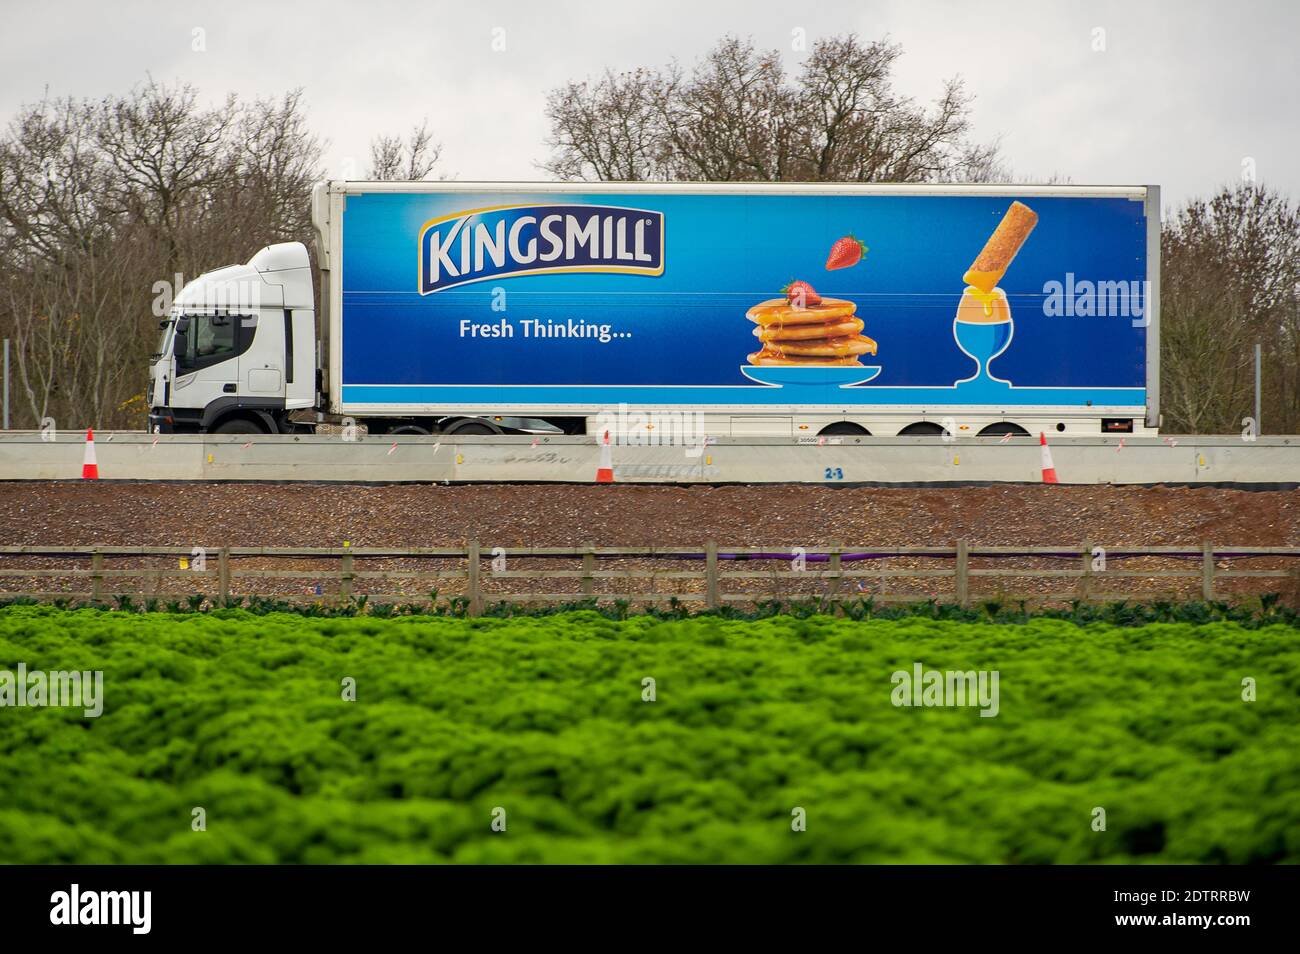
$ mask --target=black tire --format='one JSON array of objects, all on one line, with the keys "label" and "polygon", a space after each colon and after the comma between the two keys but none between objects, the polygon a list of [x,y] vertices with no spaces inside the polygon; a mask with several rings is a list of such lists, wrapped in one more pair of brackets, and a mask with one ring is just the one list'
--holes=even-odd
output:
[{"label": "black tire", "polygon": [[478,420],[466,420],[454,424],[445,431],[449,434],[462,435],[486,435],[501,434],[500,429],[486,422]]},{"label": "black tire", "polygon": [[945,433],[945,429],[939,424],[931,422],[917,422],[907,426],[900,430],[897,436],[941,436]]},{"label": "black tire", "polygon": [[980,431],[977,436],[1003,436],[1009,434],[1016,436],[1030,436],[1028,431],[1019,425],[1009,422],[997,422],[987,426]]},{"label": "black tire", "polygon": [[432,432],[429,429],[418,425],[410,424],[403,424],[392,427],[387,433],[391,435],[406,435],[427,436]]},{"label": "black tire", "polygon": [[233,418],[223,422],[214,429],[213,433],[220,434],[236,434],[243,435],[268,433],[265,429],[253,421],[243,418]]},{"label": "black tire", "polygon": [[830,423],[819,431],[818,436],[870,436],[870,431],[858,424],[846,421]]}]

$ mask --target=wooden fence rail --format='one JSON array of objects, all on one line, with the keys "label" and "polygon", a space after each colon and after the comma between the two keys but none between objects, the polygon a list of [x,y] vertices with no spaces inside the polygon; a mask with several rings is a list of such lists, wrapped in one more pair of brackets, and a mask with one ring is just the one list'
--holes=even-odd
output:
[{"label": "wooden fence rail", "polygon": [[[463,599],[471,616],[492,602],[541,603],[624,600],[636,604],[682,601],[709,608],[774,599],[871,599],[883,603],[931,599],[967,606],[978,599],[1099,602],[1161,598],[1234,598],[1281,590],[1300,591],[1300,547],[1097,547],[1092,542],[1060,547],[977,546],[960,539],[954,546],[883,548],[833,546],[814,549],[699,547],[490,547],[473,540],[463,547],[395,548],[321,548],[37,546],[0,547],[0,596],[107,602],[115,597],[168,599],[203,591],[214,603],[258,595],[293,600],[410,600],[412,586],[426,599],[434,589]],[[1012,592],[1000,585],[1012,581],[1033,583],[1030,591]],[[89,590],[47,586],[89,581]],[[391,565],[412,562],[443,564],[412,569]],[[548,569],[551,561],[570,562],[570,568]],[[1240,563],[1269,562],[1266,568],[1240,567]],[[137,580],[137,587],[122,589],[117,581]],[[248,564],[292,563],[287,569]],[[1142,581],[1126,591],[1121,581]]]}]

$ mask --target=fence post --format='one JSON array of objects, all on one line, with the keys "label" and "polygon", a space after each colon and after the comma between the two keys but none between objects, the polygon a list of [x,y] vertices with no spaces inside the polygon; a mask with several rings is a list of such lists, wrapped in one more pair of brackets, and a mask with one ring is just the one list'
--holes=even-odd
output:
[{"label": "fence post", "polygon": [[218,562],[218,584],[220,605],[224,607],[230,596],[230,587],[231,579],[229,546],[219,549]]},{"label": "fence post", "polygon": [[102,552],[96,547],[92,552],[92,601],[97,604],[102,602],[104,598],[104,578],[102,574],[104,567],[104,558]]},{"label": "fence post", "polygon": [[467,546],[467,575],[468,615],[477,617],[482,611],[482,597],[480,581],[480,546],[478,540],[471,540]]},{"label": "fence post", "polygon": [[1080,601],[1085,602],[1091,599],[1091,585],[1093,576],[1091,554],[1092,547],[1090,540],[1085,540],[1082,545],[1081,568],[1081,574],[1078,589],[1078,594]]},{"label": "fence post", "polygon": [[1215,562],[1213,545],[1206,541],[1203,545],[1202,566],[1202,599],[1207,602],[1213,601],[1215,597],[1214,579],[1215,573]]},{"label": "fence post", "polygon": [[[842,544],[836,542],[831,548],[828,559],[828,564],[831,580],[829,598],[834,601],[839,599],[842,582]],[[832,616],[834,613],[834,607],[831,608]]]},{"label": "fence post", "polygon": [[593,544],[588,543],[583,554],[582,568],[583,574],[581,581],[582,595],[587,596],[594,596],[594,579],[593,574],[596,567],[596,560]]},{"label": "fence post", "polygon": [[353,555],[350,548],[344,548],[341,559],[341,568],[339,593],[341,600],[347,601],[353,597]]},{"label": "fence post", "polygon": [[964,609],[969,606],[969,552],[968,541],[964,538],[957,540],[956,549],[955,582],[957,604]]},{"label": "fence post", "polygon": [[716,541],[709,539],[706,544],[706,609],[717,609],[720,603],[719,593],[718,554]]}]

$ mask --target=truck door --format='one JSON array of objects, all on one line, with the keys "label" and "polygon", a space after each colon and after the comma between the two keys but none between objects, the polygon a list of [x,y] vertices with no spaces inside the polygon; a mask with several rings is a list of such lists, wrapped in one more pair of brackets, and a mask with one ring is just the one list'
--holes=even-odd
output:
[{"label": "truck door", "polygon": [[179,408],[203,408],[212,402],[236,392],[238,385],[238,354],[240,346],[240,317],[226,314],[184,315],[178,319],[174,343],[176,368],[171,404]]},{"label": "truck door", "polygon": [[254,317],[242,319],[245,323],[244,333],[252,339],[239,356],[240,393],[255,398],[284,398],[285,378],[284,371],[285,353],[284,321],[268,312],[261,320]]}]

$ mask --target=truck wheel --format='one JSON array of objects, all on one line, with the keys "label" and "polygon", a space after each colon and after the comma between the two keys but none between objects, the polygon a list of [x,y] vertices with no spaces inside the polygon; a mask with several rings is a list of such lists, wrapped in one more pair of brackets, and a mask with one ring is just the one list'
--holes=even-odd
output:
[{"label": "truck wheel", "polygon": [[1009,422],[998,422],[987,426],[980,431],[977,436],[1001,436],[1009,434],[1015,436],[1029,436],[1029,432],[1019,425]]},{"label": "truck wheel", "polygon": [[391,435],[411,435],[426,436],[431,433],[429,429],[417,425],[405,424],[392,428],[387,432]]},{"label": "truck wheel", "polygon": [[858,424],[845,421],[830,423],[820,430],[818,436],[829,436],[833,435],[844,436],[870,436],[870,431]]},{"label": "truck wheel", "polygon": [[444,433],[459,435],[485,435],[500,434],[501,430],[486,422],[472,419],[453,424]]},{"label": "truck wheel", "polygon": [[223,422],[215,428],[214,433],[219,434],[262,434],[267,432],[261,427],[252,421],[242,418],[235,418]]},{"label": "truck wheel", "polygon": [[919,422],[908,425],[898,432],[898,436],[942,436],[945,432],[943,427],[939,424],[931,422]]}]

